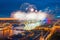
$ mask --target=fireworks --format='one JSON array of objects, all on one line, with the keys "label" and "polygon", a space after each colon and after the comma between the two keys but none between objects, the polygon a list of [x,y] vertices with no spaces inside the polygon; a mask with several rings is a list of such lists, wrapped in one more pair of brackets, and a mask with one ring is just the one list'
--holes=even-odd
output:
[{"label": "fireworks", "polygon": [[[46,12],[38,11],[37,11],[35,6],[33,5],[27,4],[23,4],[21,7],[21,11],[13,12],[11,16],[12,17],[20,21],[22,20],[26,21],[25,20],[27,21],[27,25],[26,23],[24,29],[27,30],[31,30],[37,27],[38,26],[39,26],[43,23],[39,20],[43,20],[42,21],[46,19],[47,17],[47,13]],[[24,10],[23,11],[23,9],[24,9]],[[32,22],[29,22],[30,21]],[[33,22],[34,21],[36,22]]]}]

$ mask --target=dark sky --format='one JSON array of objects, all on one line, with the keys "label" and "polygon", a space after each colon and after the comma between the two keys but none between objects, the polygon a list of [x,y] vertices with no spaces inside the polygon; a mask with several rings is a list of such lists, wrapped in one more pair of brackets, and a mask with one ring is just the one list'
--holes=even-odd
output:
[{"label": "dark sky", "polygon": [[38,10],[42,10],[48,7],[50,7],[51,10],[54,10],[56,7],[57,5],[58,9],[57,13],[55,13],[53,14],[60,15],[60,0],[0,0],[0,17],[10,17],[11,13],[12,12],[20,9],[21,4],[26,3],[28,3],[36,5],[36,6]]}]

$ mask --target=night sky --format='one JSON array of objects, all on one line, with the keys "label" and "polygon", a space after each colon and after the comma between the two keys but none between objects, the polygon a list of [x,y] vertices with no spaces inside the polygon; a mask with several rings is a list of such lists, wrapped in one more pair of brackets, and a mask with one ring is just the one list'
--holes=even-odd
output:
[{"label": "night sky", "polygon": [[[43,10],[48,7],[50,7],[50,10],[55,10],[56,9],[57,11],[53,14],[56,14],[56,16],[60,16],[60,0],[0,0],[0,17],[10,17],[10,16],[12,12],[20,9],[21,4],[25,3],[29,3],[35,5],[37,8],[37,10]],[[55,8],[57,7],[57,9]]]}]

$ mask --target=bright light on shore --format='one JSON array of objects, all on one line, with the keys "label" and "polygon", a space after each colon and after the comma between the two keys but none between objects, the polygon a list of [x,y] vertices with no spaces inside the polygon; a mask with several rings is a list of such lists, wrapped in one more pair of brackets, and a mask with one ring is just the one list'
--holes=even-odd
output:
[{"label": "bright light on shore", "polygon": [[20,20],[44,20],[47,16],[47,14],[42,12],[36,12],[38,13],[32,12],[25,13],[21,12],[15,12],[13,15],[14,18]]},{"label": "bright light on shore", "polygon": [[36,20],[37,15],[35,14],[37,13],[29,13],[26,15],[26,19],[29,20]]},{"label": "bright light on shore", "polygon": [[25,14],[20,12],[17,12],[12,16],[16,19],[21,20],[25,20]]},{"label": "bright light on shore", "polygon": [[40,13],[37,13],[37,20],[45,20],[45,19],[47,16],[47,14],[42,12],[38,12]]}]

